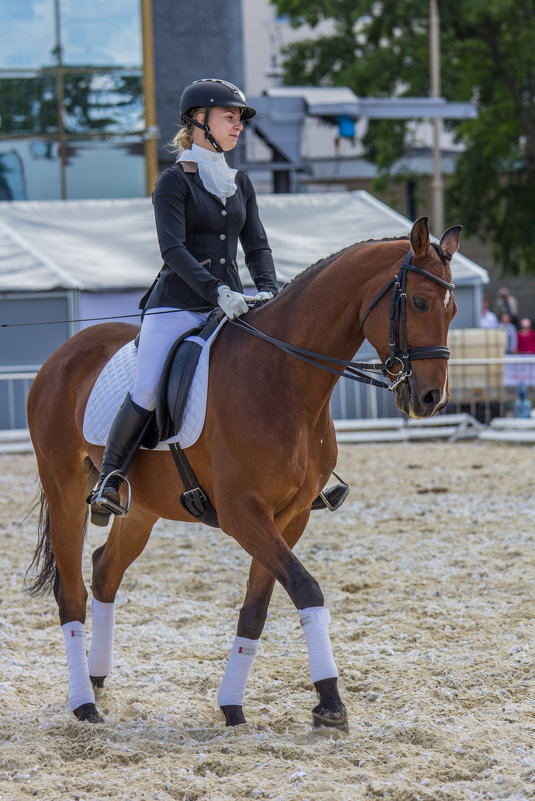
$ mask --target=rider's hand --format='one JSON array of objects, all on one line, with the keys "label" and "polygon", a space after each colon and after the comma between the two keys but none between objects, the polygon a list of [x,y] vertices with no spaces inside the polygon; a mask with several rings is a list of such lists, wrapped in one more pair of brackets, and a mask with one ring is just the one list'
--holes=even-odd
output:
[{"label": "rider's hand", "polygon": [[232,290],[226,285],[219,286],[218,295],[218,304],[228,318],[232,320],[248,311],[248,307],[244,295],[238,292]]},{"label": "rider's hand", "polygon": [[270,291],[259,291],[259,292],[250,298],[250,300],[257,302],[264,301],[266,301],[272,298],[273,298],[273,293]]}]

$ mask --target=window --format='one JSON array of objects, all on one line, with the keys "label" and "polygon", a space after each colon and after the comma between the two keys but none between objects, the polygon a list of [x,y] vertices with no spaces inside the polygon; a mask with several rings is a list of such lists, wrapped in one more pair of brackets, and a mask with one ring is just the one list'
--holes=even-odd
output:
[{"label": "window", "polygon": [[140,0],[92,0],[88,4],[76,0],[19,0],[15,3],[0,3],[0,199],[36,199],[116,197],[140,196],[145,193],[144,107],[143,86],[141,15]]}]

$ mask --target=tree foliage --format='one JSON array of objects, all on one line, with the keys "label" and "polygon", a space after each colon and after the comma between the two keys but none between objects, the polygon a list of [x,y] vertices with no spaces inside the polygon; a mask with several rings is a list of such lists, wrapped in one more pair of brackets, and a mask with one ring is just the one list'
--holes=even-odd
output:
[{"label": "tree foliage", "polygon": [[[478,119],[446,122],[463,146],[447,195],[448,213],[463,222],[466,232],[491,241],[505,273],[535,273],[535,0],[440,0],[441,74],[441,95],[449,100],[473,100],[479,105]],[[429,3],[413,0],[398,0],[394,3],[371,0],[272,0],[280,14],[287,14],[295,26],[306,22],[313,28],[323,21],[330,21],[330,34],[291,44],[285,48],[283,64],[286,84],[349,86],[358,96],[426,96],[430,94],[429,42]],[[369,158],[387,174],[407,146],[407,125],[401,122],[371,121],[364,143]]]}]

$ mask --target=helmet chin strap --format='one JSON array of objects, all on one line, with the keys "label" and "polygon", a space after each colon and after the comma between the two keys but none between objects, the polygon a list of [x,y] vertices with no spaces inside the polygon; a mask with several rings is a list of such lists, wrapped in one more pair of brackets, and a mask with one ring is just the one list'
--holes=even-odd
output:
[{"label": "helmet chin strap", "polygon": [[218,153],[222,153],[223,150],[217,141],[213,136],[210,131],[208,124],[208,119],[210,111],[210,107],[206,108],[204,123],[202,124],[185,114],[183,115],[183,119],[187,122],[192,124],[203,131],[205,139],[207,139]]}]

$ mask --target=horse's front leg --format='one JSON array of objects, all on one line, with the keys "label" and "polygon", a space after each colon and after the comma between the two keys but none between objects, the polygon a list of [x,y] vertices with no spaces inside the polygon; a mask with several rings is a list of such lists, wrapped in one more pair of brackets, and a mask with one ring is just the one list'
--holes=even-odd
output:
[{"label": "horse's front leg", "polygon": [[[233,535],[254,558],[246,598],[240,614],[237,634],[218,696],[218,700],[229,726],[245,722],[242,706],[245,687],[266,617],[275,577],[284,586],[299,612],[307,644],[311,677],[319,697],[319,702],[313,711],[314,726],[347,727],[347,714],[337,688],[338,671],[334,662],[327,625],[331,618],[323,603],[323,595],[318,584],[306,570],[291,550],[300,537],[308,519],[308,510],[293,520],[282,536],[264,509],[260,515],[254,515],[249,533],[243,540],[232,531]],[[240,519],[243,524],[246,517],[242,506]],[[257,536],[251,536],[256,527]]]},{"label": "horse's front leg", "polygon": [[[246,723],[243,711],[243,700],[249,675],[266,619],[275,581],[274,577],[254,558],[251,565],[245,600],[239,616],[237,632],[231,651],[225,674],[218,695],[218,702],[224,714],[227,726]],[[310,513],[307,510],[292,521],[282,533],[288,547],[293,548],[303,533]]]},{"label": "horse's front leg", "polygon": [[246,595],[239,617],[236,637],[232,646],[224,676],[218,692],[218,703],[224,715],[227,727],[246,723],[243,711],[244,695],[249,675],[257,650],[261,633],[263,629],[275,581],[272,575],[253,558],[251,565]]}]

